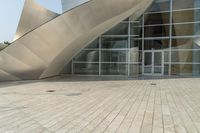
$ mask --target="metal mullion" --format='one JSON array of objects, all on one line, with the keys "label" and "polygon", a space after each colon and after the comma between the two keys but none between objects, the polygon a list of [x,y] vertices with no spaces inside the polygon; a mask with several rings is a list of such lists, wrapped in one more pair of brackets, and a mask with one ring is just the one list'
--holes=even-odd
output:
[{"label": "metal mullion", "polygon": [[128,46],[129,50],[128,51],[128,63],[129,61],[128,66],[128,76],[130,76],[130,56],[131,52],[130,47],[131,49],[131,43],[130,45],[131,41],[131,26],[130,19],[129,17],[128,30],[128,36],[129,34],[128,39]]},{"label": "metal mullion", "polygon": [[114,38],[119,38],[128,37],[128,35],[102,35],[102,37],[107,38],[113,37]]},{"label": "metal mullion", "polygon": [[171,38],[167,36],[165,37],[145,37],[144,40],[156,40],[165,39],[169,39]]},{"label": "metal mullion", "polygon": [[200,37],[200,35],[193,35],[189,36],[172,36],[172,39],[179,39],[190,38],[188,39],[192,38],[196,38]]},{"label": "metal mullion", "polygon": [[149,12],[143,13],[146,15],[152,14],[165,13],[169,13],[171,11],[169,10],[165,11],[161,11],[153,12]]},{"label": "metal mullion", "polygon": [[151,69],[152,67],[151,72],[151,74],[154,75],[154,65],[155,65],[154,61],[155,51],[153,49],[152,54],[152,62]]},{"label": "metal mullion", "polygon": [[173,10],[172,8],[172,12],[184,11],[195,10],[199,10],[200,8],[200,7],[196,7],[198,8],[191,8],[179,9],[178,9]]},{"label": "metal mullion", "polygon": [[172,50],[172,27],[173,19],[172,21],[173,17],[172,14],[173,16],[172,12],[173,14],[173,9],[172,0],[170,0],[170,24],[169,31],[170,29],[169,33],[170,31],[169,35],[170,33],[170,39],[169,50],[170,48],[169,55],[169,73],[168,73],[170,77],[171,75],[171,67],[172,63],[171,65],[172,58],[171,60],[172,56],[171,58],[172,53],[171,48]]},{"label": "metal mullion", "polygon": [[164,75],[164,66],[165,68],[164,62],[165,64],[164,60],[164,56],[165,54],[164,53],[166,52],[162,51],[162,75]]},{"label": "metal mullion", "polygon": [[144,25],[144,27],[150,27],[163,26],[169,26],[170,24],[171,23],[167,23],[165,24],[156,24]]},{"label": "metal mullion", "polygon": [[181,25],[192,24],[196,24],[200,23],[200,21],[192,21],[190,22],[184,22],[172,23],[175,25]]},{"label": "metal mullion", "polygon": [[144,54],[144,15],[143,13],[142,20],[142,74],[144,74],[144,59],[145,61]]},{"label": "metal mullion", "polygon": [[74,57],[72,60],[72,64],[71,65],[72,69],[71,70],[73,76],[74,74]]},{"label": "metal mullion", "polygon": [[177,51],[181,52],[184,51],[200,51],[200,49],[173,49],[171,50],[172,52]]},{"label": "metal mullion", "polygon": [[196,63],[188,62],[172,62],[172,64],[178,64],[185,65],[183,64],[190,65],[200,65],[200,63]]},{"label": "metal mullion", "polygon": [[99,77],[101,74],[101,55],[102,49],[101,51],[102,44],[101,46],[102,40],[101,39],[103,38],[99,37]]}]

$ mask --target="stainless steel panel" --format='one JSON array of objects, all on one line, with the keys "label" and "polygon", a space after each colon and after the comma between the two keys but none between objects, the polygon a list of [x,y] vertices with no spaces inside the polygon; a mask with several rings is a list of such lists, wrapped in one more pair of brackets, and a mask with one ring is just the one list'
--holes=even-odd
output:
[{"label": "stainless steel panel", "polygon": [[63,12],[67,11],[79,5],[89,1],[90,0],[61,0],[62,6],[62,8]]},{"label": "stainless steel panel", "polygon": [[15,76],[12,75],[2,70],[0,70],[0,82],[4,81],[13,80],[21,80]]},{"label": "stainless steel panel", "polygon": [[57,16],[58,16],[58,14],[51,11],[41,6],[32,0],[25,0],[25,2],[21,17],[19,22],[15,37],[14,36],[14,41],[16,40],[25,34],[36,28],[41,25],[51,20]]}]

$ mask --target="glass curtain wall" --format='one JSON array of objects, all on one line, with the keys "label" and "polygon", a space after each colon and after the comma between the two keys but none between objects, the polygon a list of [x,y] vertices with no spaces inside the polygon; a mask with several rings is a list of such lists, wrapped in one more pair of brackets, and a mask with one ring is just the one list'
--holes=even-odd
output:
[{"label": "glass curtain wall", "polygon": [[141,39],[138,39],[140,35],[138,35],[142,33],[142,22],[138,21],[132,21],[128,18],[113,28],[109,30],[94,41],[85,48],[78,54],[74,57],[72,61],[66,66],[62,72],[63,73],[67,74],[84,75],[111,75],[132,76],[137,76],[141,74],[142,59],[141,54],[142,50],[141,45]]},{"label": "glass curtain wall", "polygon": [[200,22],[200,0],[173,0],[172,3],[172,19],[171,17],[172,22],[171,33],[172,31],[171,48],[171,75],[187,75],[191,76],[191,75],[195,76],[199,76],[200,74],[200,42],[198,41],[200,38],[200,33],[199,35],[200,26],[199,28]]},{"label": "glass curtain wall", "polygon": [[[77,55],[73,59],[64,69],[62,73],[82,75],[114,75],[135,76],[142,75],[144,71],[144,64],[148,64],[150,59],[143,57],[145,51],[163,51],[164,55],[163,61],[164,63],[164,75],[196,76],[200,76],[200,0],[155,0],[154,4],[136,21],[133,20],[134,16],[131,16],[113,28],[109,30],[94,41],[85,48]],[[155,57],[160,53],[154,53],[155,59],[160,57]]]}]

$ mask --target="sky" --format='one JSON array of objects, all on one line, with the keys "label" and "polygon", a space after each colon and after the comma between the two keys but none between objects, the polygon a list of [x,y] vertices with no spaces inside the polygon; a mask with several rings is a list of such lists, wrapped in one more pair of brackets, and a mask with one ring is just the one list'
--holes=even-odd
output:
[{"label": "sky", "polygon": [[[0,0],[0,43],[6,41],[12,42],[13,39],[16,31],[21,14],[23,8],[24,2],[26,0]],[[37,2],[41,5],[55,12],[60,13],[61,13],[61,4],[60,0],[34,0]]]}]

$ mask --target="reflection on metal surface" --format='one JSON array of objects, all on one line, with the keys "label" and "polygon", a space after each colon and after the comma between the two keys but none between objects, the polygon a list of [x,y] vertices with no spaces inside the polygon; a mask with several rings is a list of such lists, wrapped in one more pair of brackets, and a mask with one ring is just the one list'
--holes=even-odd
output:
[{"label": "reflection on metal surface", "polygon": [[62,6],[62,8],[63,12],[67,11],[73,8],[86,2],[91,1],[89,0],[61,0]]},{"label": "reflection on metal surface", "polygon": [[41,6],[32,0],[25,0],[25,2],[24,6],[20,20],[15,37],[14,36],[14,41],[16,40],[28,32],[29,32],[34,29],[43,24],[51,20],[57,16],[59,15]]},{"label": "reflection on metal surface", "polygon": [[[0,53],[0,80],[8,80],[31,79],[38,79],[58,75],[65,65],[65,64],[71,60],[71,58],[89,43],[91,42],[97,37],[109,29],[113,27],[123,20],[134,14],[136,20],[146,9],[154,0],[92,0],[67,12],[44,24],[18,39],[11,45],[5,49]],[[26,33],[30,28],[21,31],[24,31],[20,33]]]}]

